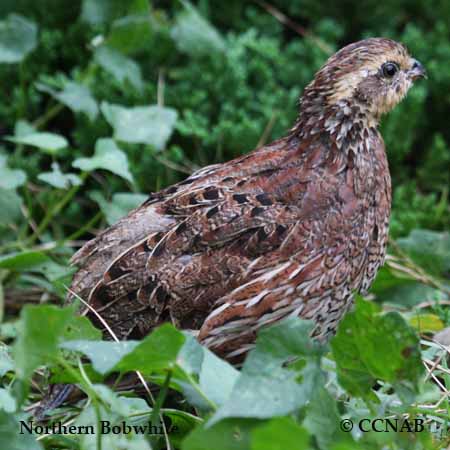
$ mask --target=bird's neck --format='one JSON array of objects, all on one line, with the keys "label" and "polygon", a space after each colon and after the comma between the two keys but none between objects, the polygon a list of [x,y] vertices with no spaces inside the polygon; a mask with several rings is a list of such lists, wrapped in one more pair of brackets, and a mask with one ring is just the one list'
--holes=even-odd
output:
[{"label": "bird's neck", "polygon": [[351,148],[355,151],[362,151],[365,146],[364,144],[370,137],[379,136],[378,129],[378,117],[373,116],[370,111],[367,104],[362,101],[351,101],[343,100],[331,105],[327,103],[326,96],[315,93],[313,97],[305,96],[301,99],[300,106],[300,114],[294,126],[291,131],[291,136],[295,137],[301,140],[312,141],[320,139],[322,143],[326,140],[339,150],[346,152]]},{"label": "bird's neck", "polygon": [[[389,190],[390,183],[383,140],[377,128],[378,122],[369,116],[363,105],[352,102],[351,106],[347,102],[320,109],[318,105],[305,104],[303,101],[299,118],[291,131],[290,137],[293,145],[302,159],[308,158],[307,154],[313,154],[319,147],[322,151],[322,157],[315,158],[324,166],[328,166],[328,171],[336,173],[343,173],[350,167],[353,190],[358,198],[379,191]],[[378,179],[378,174],[387,173],[382,179]]]}]

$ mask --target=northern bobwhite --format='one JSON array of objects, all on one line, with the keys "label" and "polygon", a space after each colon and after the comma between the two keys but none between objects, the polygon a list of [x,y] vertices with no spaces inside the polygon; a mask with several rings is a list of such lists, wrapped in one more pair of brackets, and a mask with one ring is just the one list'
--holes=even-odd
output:
[{"label": "northern bobwhite", "polygon": [[[366,294],[385,256],[391,201],[391,183],[383,140],[377,128],[381,116],[393,108],[405,95],[415,80],[426,75],[422,65],[410,56],[404,46],[389,39],[371,38],[348,45],[329,59],[306,88],[300,102],[300,115],[287,136],[232,161],[203,168],[182,182],[151,195],[145,203],[82,247],[73,257],[73,263],[79,266],[70,289],[96,309],[120,339],[140,338],[162,322],[171,322],[181,329],[198,330],[199,341],[221,356],[232,361],[240,360],[252,345],[259,329],[289,315],[294,315],[315,321],[314,335],[323,339],[334,332],[340,320],[351,305],[355,293]],[[95,323],[101,325],[93,314],[86,311]]]}]

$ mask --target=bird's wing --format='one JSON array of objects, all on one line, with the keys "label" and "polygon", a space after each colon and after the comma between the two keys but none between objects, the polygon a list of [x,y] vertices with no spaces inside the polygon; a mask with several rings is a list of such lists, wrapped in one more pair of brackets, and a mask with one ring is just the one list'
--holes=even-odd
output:
[{"label": "bird's wing", "polygon": [[[137,208],[128,215],[87,243],[73,256],[71,262],[80,268],[74,277],[71,286],[71,292],[82,298],[87,299],[92,288],[99,282],[110,263],[129,247],[130,242],[140,241],[151,233],[167,231],[173,224],[174,220],[160,212],[157,203]],[[73,294],[69,294],[66,301],[70,302],[73,301]]]},{"label": "bird's wing", "polygon": [[[307,172],[292,166],[292,160],[299,160],[289,153],[289,146],[284,142],[276,143],[223,165],[210,166],[195,173],[186,180],[155,194],[148,201],[83,247],[74,257],[74,263],[80,267],[74,278],[71,290],[91,304],[120,328],[118,335],[122,337],[138,326],[142,334],[160,321],[171,320],[184,328],[199,328],[217,300],[246,280],[246,267],[256,258],[277,248],[296,221],[308,214],[307,209],[298,206],[282,195],[295,189],[298,194],[308,183],[301,179],[301,174]],[[293,174],[299,180],[298,187],[292,179]]]},{"label": "bird's wing", "polygon": [[[122,328],[130,328],[129,317],[124,316],[124,309],[131,314],[140,309],[148,307],[154,311],[151,315],[147,309],[146,316],[156,318],[167,312],[173,322],[184,328],[197,328],[209,312],[214,302],[242,282],[245,277],[246,267],[261,254],[272,251],[280,245],[284,235],[297,220],[301,212],[297,207],[278,203],[267,194],[235,194],[222,188],[208,186],[190,191],[188,200],[179,198],[164,203],[165,217],[171,218],[171,224],[166,230],[152,232],[112,260],[89,295],[89,302],[98,309],[112,316],[117,312],[119,320],[128,324]],[[125,307],[128,301],[134,308]],[[150,320],[146,325],[153,325]],[[107,313],[108,305],[112,307]],[[191,317],[192,325],[188,324]]]},{"label": "bird's wing", "polygon": [[[199,187],[211,186],[225,182],[241,182],[244,178],[261,172],[273,162],[275,163],[282,157],[276,153],[284,145],[277,141],[268,146],[261,148],[258,152],[267,156],[265,164],[253,164],[251,159],[255,157],[256,151],[225,164],[218,164],[205,167],[197,171],[185,180],[175,185],[154,194],[142,205],[131,212],[116,223],[85,244],[72,258],[71,262],[79,268],[72,282],[71,291],[84,299],[88,298],[92,289],[98,284],[108,267],[124,252],[137,243],[150,238],[155,233],[165,233],[178,224],[181,215],[167,213],[163,205],[167,201],[177,210],[177,202],[181,208],[184,200],[189,199],[199,192]],[[74,296],[70,293],[67,298],[68,303],[74,300]],[[187,205],[184,213],[189,214],[189,207],[194,205]]]}]

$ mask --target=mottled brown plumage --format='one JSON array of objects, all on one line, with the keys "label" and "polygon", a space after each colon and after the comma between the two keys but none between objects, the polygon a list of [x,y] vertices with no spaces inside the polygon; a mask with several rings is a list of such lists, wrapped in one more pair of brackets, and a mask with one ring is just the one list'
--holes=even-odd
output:
[{"label": "mottled brown plumage", "polygon": [[182,182],[154,194],[140,207],[88,243],[75,254],[73,262],[80,267],[70,288],[100,313],[120,339],[139,338],[161,323],[169,321],[181,328],[199,331],[198,340],[232,362],[242,357],[251,346],[259,329],[291,314],[316,321],[314,335],[324,338],[335,331],[339,321],[351,305],[354,294],[367,292],[385,256],[391,200],[391,184],[383,140],[377,129],[380,116],[390,110],[403,98],[415,79],[424,75],[422,66],[410,57],[403,46],[391,40],[377,38],[364,40],[347,46],[330,58],[304,91],[296,124],[286,137],[229,162],[204,168]]},{"label": "mottled brown plumage", "polygon": [[[334,332],[340,320],[351,306],[354,293],[366,294],[385,258],[391,200],[391,182],[382,138],[377,129],[381,115],[392,109],[406,94],[414,80],[425,75],[421,64],[410,57],[405,47],[391,40],[378,38],[364,40],[345,47],[329,59],[306,88],[300,102],[300,117],[287,136],[232,161],[204,168],[182,182],[151,195],[145,203],[81,248],[72,259],[79,269],[74,277],[68,302],[79,296],[98,312],[120,339],[141,338],[159,324],[169,321],[181,328],[197,331],[199,341],[221,356],[233,362],[241,360],[253,343],[259,329],[289,315],[298,316],[315,321],[314,335],[323,340]],[[43,404],[39,413],[62,402],[69,389],[57,387]],[[94,314],[84,310],[95,323],[102,326]]]}]

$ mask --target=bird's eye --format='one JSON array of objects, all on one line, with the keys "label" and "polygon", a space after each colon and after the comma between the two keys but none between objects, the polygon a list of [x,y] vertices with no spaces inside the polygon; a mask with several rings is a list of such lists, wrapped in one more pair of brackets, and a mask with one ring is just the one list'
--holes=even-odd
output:
[{"label": "bird's eye", "polygon": [[382,65],[382,73],[384,77],[389,78],[393,77],[397,72],[399,69],[398,65],[395,63],[391,62],[387,62]]}]

